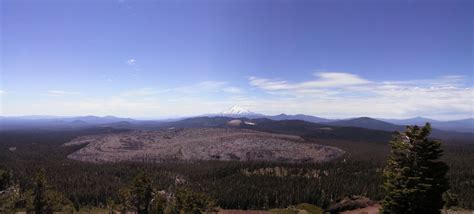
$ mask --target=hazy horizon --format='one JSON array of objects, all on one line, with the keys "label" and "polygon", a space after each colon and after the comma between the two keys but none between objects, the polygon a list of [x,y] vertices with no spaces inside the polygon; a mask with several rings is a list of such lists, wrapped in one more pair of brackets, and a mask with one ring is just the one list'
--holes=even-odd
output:
[{"label": "hazy horizon", "polygon": [[449,1],[361,1],[356,4],[351,1],[232,1],[142,1],[120,0],[88,1],[23,1],[5,0],[0,3],[1,19],[0,116],[49,115],[74,116],[89,115],[140,118],[171,118],[220,112],[234,105],[242,106],[254,112],[270,115],[284,114],[304,114],[328,118],[370,117],[403,119],[420,116],[440,120],[474,118],[473,57],[473,2],[465,0]]},{"label": "hazy horizon", "polygon": [[[205,114],[195,115],[180,115],[160,117],[152,117],[154,116],[146,117],[130,117],[118,115],[92,115],[94,114],[86,115],[18,115],[6,116],[0,115],[4,117],[19,118],[24,118],[29,119],[33,118],[36,119],[65,118],[86,117],[90,116],[95,117],[108,117],[125,118],[139,120],[170,120],[184,118],[197,117],[208,116],[212,117],[217,116],[227,116],[223,111],[220,112],[209,112]],[[375,117],[372,119],[380,119],[391,120],[389,119],[398,120],[410,119],[419,118],[423,118],[435,120],[440,121],[452,121],[468,119],[474,119],[471,117],[455,119],[439,119],[421,116],[417,116],[413,117],[403,117],[399,118],[381,117]],[[339,117],[339,118],[320,116],[322,115],[298,114],[300,115],[304,115],[317,117],[327,119],[338,120],[342,120],[355,118],[368,117],[368,116],[363,115],[347,117]],[[264,113],[250,111],[249,115],[254,114],[265,116],[275,116],[283,114],[288,115],[299,115],[297,114],[288,114],[283,112],[278,114],[262,114]],[[232,116],[232,114],[227,114],[228,116]],[[234,117],[239,114],[233,114]]]}]

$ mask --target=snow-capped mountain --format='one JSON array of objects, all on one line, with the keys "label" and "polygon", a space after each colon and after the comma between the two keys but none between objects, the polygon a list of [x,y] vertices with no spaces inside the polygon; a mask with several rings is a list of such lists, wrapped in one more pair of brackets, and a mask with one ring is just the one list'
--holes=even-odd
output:
[{"label": "snow-capped mountain", "polygon": [[232,107],[218,114],[219,116],[234,117],[245,117],[252,118],[263,117],[264,115],[252,112],[240,106],[232,106]]},{"label": "snow-capped mountain", "polygon": [[221,113],[221,114],[226,115],[239,115],[256,114],[240,106],[232,106],[232,107],[222,112]]},{"label": "snow-capped mountain", "polygon": [[302,120],[310,122],[318,123],[329,122],[333,121],[333,120],[322,118],[315,117],[313,116],[300,114],[294,115],[289,115],[283,114],[272,116],[262,114],[253,112],[248,110],[243,107],[239,106],[232,106],[232,107],[218,114],[210,115],[205,115],[208,116],[221,116],[235,118],[240,118],[244,117],[249,119],[264,118],[274,120]]}]

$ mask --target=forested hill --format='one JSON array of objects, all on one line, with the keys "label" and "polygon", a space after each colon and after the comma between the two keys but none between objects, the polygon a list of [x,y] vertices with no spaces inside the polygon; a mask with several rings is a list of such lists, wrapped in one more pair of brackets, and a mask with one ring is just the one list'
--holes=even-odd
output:
[{"label": "forested hill", "polygon": [[[179,120],[167,121],[146,121],[124,118],[108,117],[104,118],[88,116],[65,119],[52,118],[40,119],[35,118],[31,119],[22,119],[0,118],[0,130],[74,130],[79,129],[102,128],[129,129],[135,130],[168,128],[213,127],[223,127],[244,128],[279,133],[290,134],[323,139],[339,139],[357,141],[388,142],[395,131],[402,131],[406,127],[402,125],[398,125],[366,117],[320,123],[316,123],[303,120],[275,120],[264,118],[257,118],[251,119],[243,117],[239,118],[219,116],[207,117],[209,116],[187,118]],[[431,137],[443,140],[449,143],[453,142],[466,144],[470,144],[474,143],[474,133],[466,133],[433,129]],[[233,120],[237,120],[242,121],[237,125],[228,123]]]},{"label": "forested hill", "polygon": [[[406,125],[399,125],[367,117],[358,118],[343,120],[334,121],[325,123],[325,124],[333,126],[348,127],[357,127],[376,130],[392,131],[402,131],[406,129]],[[465,143],[474,143],[474,132],[461,132],[468,129],[470,127],[466,127],[458,131],[448,131],[434,128],[433,127],[431,137],[441,139],[443,140],[460,142]]]},{"label": "forested hill", "polygon": [[[202,127],[227,127],[244,128],[278,133],[299,135],[305,137],[309,137],[325,139],[336,139],[358,141],[379,142],[384,143],[388,142],[396,131],[404,130],[405,126],[391,124],[370,118],[365,118],[350,120],[343,122],[342,121],[327,123],[314,123],[301,120],[274,120],[263,118],[256,119],[240,118],[218,117],[196,117],[177,121],[158,124],[157,127],[172,127],[179,128]],[[432,137],[451,142],[467,144],[474,143],[474,133],[468,133],[452,132],[433,129]],[[234,120],[242,121],[237,125],[228,123]]]}]

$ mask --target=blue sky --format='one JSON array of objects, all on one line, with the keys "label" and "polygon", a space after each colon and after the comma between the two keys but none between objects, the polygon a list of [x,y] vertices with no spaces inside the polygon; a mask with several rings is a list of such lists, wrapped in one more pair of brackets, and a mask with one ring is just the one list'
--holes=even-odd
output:
[{"label": "blue sky", "polygon": [[218,112],[237,104],[253,111],[270,114],[286,113],[291,114],[302,113],[335,118],[362,116],[397,118],[424,116],[441,119],[453,119],[473,117],[474,108],[473,69],[473,2],[468,0],[416,1],[411,0],[361,1],[337,0],[256,1],[244,0],[205,1],[177,0],[116,0],[84,1],[2,0],[1,4],[1,69],[0,94],[2,115],[29,115],[33,114],[74,115],[92,114],[158,118]]}]

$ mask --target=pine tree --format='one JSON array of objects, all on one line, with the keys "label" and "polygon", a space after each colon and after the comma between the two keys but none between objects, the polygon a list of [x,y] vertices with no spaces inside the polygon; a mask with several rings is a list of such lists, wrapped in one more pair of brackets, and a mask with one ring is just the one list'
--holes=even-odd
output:
[{"label": "pine tree", "polygon": [[34,199],[33,200],[34,210],[36,214],[42,214],[47,212],[45,210],[46,206],[46,199],[45,195],[46,189],[46,180],[45,171],[41,170],[36,174],[34,190],[33,191],[33,195]]},{"label": "pine tree", "polygon": [[121,213],[125,213],[133,209],[133,205],[132,207],[130,200],[131,201],[130,189],[127,187],[123,187],[125,188],[121,188],[118,193],[118,197],[119,201],[118,200],[119,208],[119,209]]},{"label": "pine tree", "polygon": [[74,206],[72,202],[68,199],[61,193],[53,190],[49,185],[47,181],[44,168],[36,174],[33,191],[32,192],[32,208],[36,214],[49,214],[58,211],[62,211],[70,213],[74,211]]},{"label": "pine tree", "polygon": [[198,214],[205,212],[212,212],[216,206],[215,201],[203,193],[195,192],[185,188],[180,188],[175,192],[176,207],[181,213]]},{"label": "pine tree", "polygon": [[156,192],[150,205],[150,213],[153,214],[164,214],[166,206],[167,206],[167,198],[159,192]]},{"label": "pine tree", "polygon": [[458,206],[458,196],[450,191],[449,190],[443,194],[443,199],[445,203],[445,208],[449,209],[454,207]]},{"label": "pine tree", "polygon": [[448,181],[446,177],[448,166],[439,160],[442,155],[441,142],[427,139],[431,131],[431,127],[428,122],[422,129],[417,126],[407,127],[406,131],[397,135],[391,143],[391,153],[388,159],[386,168],[384,172],[384,182],[383,186],[385,193],[385,197],[382,203],[381,213],[424,213],[428,214],[433,213],[440,213],[444,203],[442,198],[442,194],[449,189]]},{"label": "pine tree", "polygon": [[11,178],[10,172],[6,170],[0,169],[0,191],[7,189],[10,186]]},{"label": "pine tree", "polygon": [[19,199],[20,195],[19,194],[19,189],[20,189],[19,185],[14,183],[9,171],[0,169],[0,213],[16,213],[15,208],[16,208],[16,204]]},{"label": "pine tree", "polygon": [[135,208],[138,214],[147,214],[150,203],[153,197],[153,192],[151,179],[144,173],[139,173],[133,180],[130,186],[130,192],[131,202],[132,204]]}]

